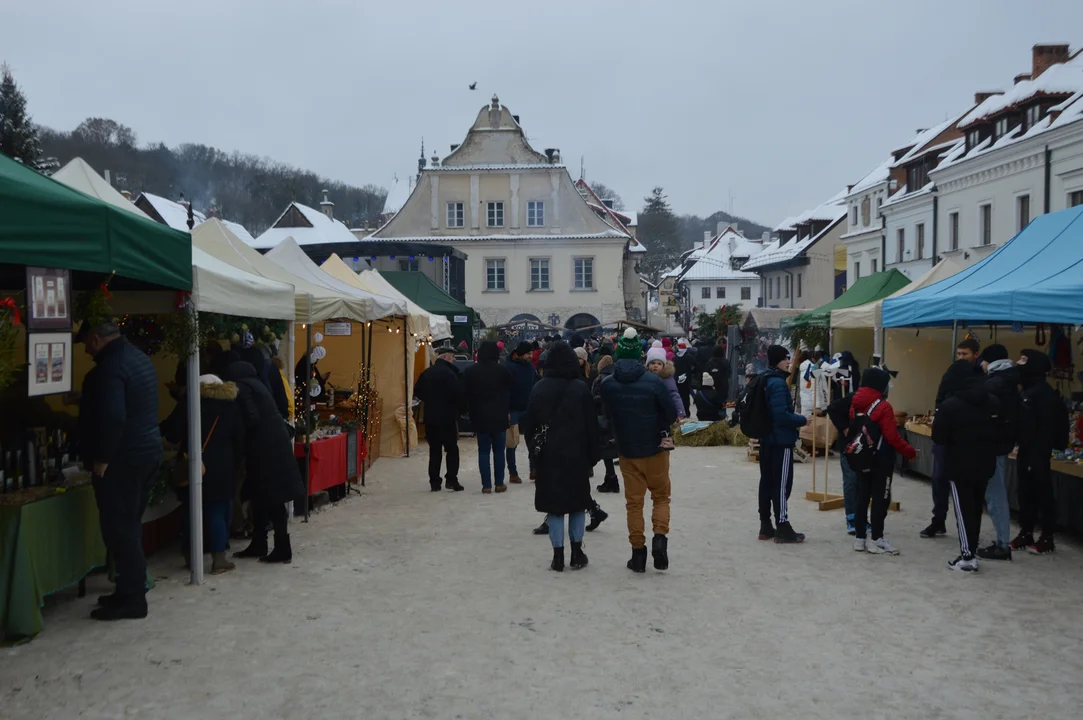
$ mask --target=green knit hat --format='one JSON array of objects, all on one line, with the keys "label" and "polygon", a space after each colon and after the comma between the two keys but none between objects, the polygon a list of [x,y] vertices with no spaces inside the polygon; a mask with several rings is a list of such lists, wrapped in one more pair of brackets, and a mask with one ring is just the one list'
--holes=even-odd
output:
[{"label": "green knit hat", "polygon": [[616,360],[625,359],[630,359],[638,361],[642,358],[642,352],[639,339],[635,329],[630,327],[625,330],[623,337],[618,341],[615,353]]}]

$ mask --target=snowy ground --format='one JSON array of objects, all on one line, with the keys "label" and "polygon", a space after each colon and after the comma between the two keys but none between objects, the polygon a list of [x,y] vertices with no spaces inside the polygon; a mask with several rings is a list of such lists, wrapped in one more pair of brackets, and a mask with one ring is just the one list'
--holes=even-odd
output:
[{"label": "snowy ground", "polygon": [[283,568],[241,563],[237,571],[192,588],[176,557],[154,557],[151,569],[159,579],[147,621],[100,624],[86,619],[97,594],[109,590],[101,576],[92,577],[87,599],[64,593],[48,602],[45,631],[29,645],[0,649],[0,718],[186,718],[750,718],[1077,718],[1083,697],[1083,557],[1078,546],[1063,541],[1054,557],[1018,556],[1013,563],[984,563],[978,576],[951,573],[945,565],[958,551],[954,538],[918,539],[930,505],[927,482],[897,478],[894,492],[904,509],[888,518],[888,536],[903,552],[897,558],[853,553],[840,511],[820,513],[802,495],[810,486],[810,466],[798,466],[792,510],[793,525],[810,536],[802,547],[756,541],[756,469],[738,448],[685,448],[673,452],[672,570],[635,576],[624,567],[629,554],[621,498],[599,496],[613,517],[588,539],[589,568],[560,575],[548,571],[549,541],[529,534],[537,522],[531,485],[513,486],[507,494],[482,496],[471,439],[463,438],[465,493],[429,493],[425,477],[425,448],[408,460],[381,459],[364,493],[292,526],[296,562]]}]

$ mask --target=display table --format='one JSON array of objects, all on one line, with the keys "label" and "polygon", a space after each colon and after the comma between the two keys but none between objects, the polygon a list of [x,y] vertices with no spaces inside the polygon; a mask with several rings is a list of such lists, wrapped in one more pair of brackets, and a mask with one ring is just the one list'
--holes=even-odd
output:
[{"label": "display table", "polygon": [[[348,433],[342,433],[335,436],[312,441],[311,446],[310,475],[308,483],[308,494],[312,495],[355,479],[359,476],[361,467],[366,455],[365,443],[361,435],[357,434],[356,462],[352,464],[348,462]],[[302,460],[305,456],[305,443],[297,442],[294,447],[295,457]],[[350,473],[351,465],[354,472]]]},{"label": "display table", "polygon": [[919,452],[913,461],[906,461],[901,455],[897,456],[901,469],[911,471],[928,477],[932,477],[933,451],[933,443],[931,437],[931,426],[923,424],[907,424],[904,428],[904,439]]},{"label": "display table", "polygon": [[0,622],[5,643],[29,639],[43,629],[43,619],[40,611],[46,595],[79,583],[91,569],[106,564],[106,549],[102,540],[93,489],[86,485],[18,506],[0,506]]}]

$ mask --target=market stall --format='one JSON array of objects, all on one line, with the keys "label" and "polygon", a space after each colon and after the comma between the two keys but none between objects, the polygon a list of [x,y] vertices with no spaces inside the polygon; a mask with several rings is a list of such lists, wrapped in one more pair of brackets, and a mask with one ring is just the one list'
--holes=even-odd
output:
[{"label": "market stall", "polygon": [[471,308],[453,298],[445,292],[423,273],[406,271],[382,271],[381,277],[406,297],[430,313],[444,316],[450,321],[454,344],[465,342],[472,347],[473,343],[473,329],[478,323],[477,313]]}]

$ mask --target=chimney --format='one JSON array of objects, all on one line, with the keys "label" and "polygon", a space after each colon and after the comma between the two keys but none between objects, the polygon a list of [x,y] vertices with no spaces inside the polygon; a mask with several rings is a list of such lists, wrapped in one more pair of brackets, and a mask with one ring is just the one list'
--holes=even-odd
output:
[{"label": "chimney", "polygon": [[1035,44],[1032,49],[1032,78],[1037,79],[1051,66],[1067,62],[1070,56],[1069,44]]},{"label": "chimney", "polygon": [[452,153],[453,152],[461,145],[458,143],[454,143],[450,145],[450,149]]},{"label": "chimney", "polygon": [[713,237],[712,233],[709,231],[704,231],[704,237],[700,247],[705,248],[709,245]]},{"label": "chimney", "polygon": [[104,178],[107,184],[112,185],[111,178],[110,170],[106,169],[104,171]]},{"label": "chimney", "polygon": [[1023,73],[1015,76],[1013,84],[1017,85],[1021,82],[1031,80],[1032,78],[1031,74]]},{"label": "chimney", "polygon": [[1003,91],[981,91],[975,93],[974,100],[975,105],[979,105],[991,97],[1004,94]]},{"label": "chimney", "polygon": [[771,233],[768,231],[764,231],[761,236],[760,242],[765,245],[771,243]]},{"label": "chimney", "polygon": [[438,156],[434,154],[431,158],[430,163],[431,167],[440,167],[440,160]]},{"label": "chimney", "polygon": [[328,200],[328,195],[329,191],[325,189],[323,191],[323,200],[320,204],[321,211],[330,219],[334,220],[334,203]]},{"label": "chimney", "polygon": [[557,151],[555,148],[545,148],[544,152],[547,158],[548,164],[554,164],[554,158]]}]

